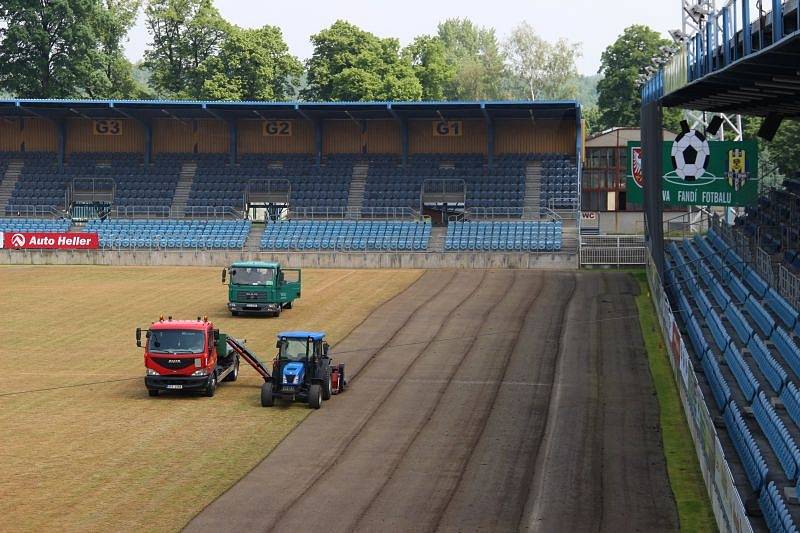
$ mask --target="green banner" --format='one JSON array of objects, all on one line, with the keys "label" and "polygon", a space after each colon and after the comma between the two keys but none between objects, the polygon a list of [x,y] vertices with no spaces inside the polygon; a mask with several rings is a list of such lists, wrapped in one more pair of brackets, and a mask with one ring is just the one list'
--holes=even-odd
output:
[{"label": "green banner", "polygon": [[[754,204],[758,194],[758,148],[756,141],[707,141],[701,133],[692,130],[680,135],[673,141],[663,141],[663,170],[661,180],[664,205],[744,206]],[[642,164],[642,151],[640,142],[631,140],[628,144],[627,203],[643,204],[644,177]]]}]

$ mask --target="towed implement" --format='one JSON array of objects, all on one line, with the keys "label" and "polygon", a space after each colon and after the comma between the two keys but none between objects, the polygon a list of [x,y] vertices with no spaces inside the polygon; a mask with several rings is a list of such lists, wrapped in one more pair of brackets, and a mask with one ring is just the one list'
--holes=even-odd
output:
[{"label": "towed implement", "polygon": [[[144,359],[146,369],[145,384],[150,396],[157,396],[163,391],[195,391],[209,397],[214,396],[217,387],[220,383],[238,380],[240,363],[243,360],[255,369],[264,380],[261,393],[262,406],[272,406],[275,398],[307,401],[310,407],[318,409],[323,401],[344,390],[344,364],[333,365],[328,355],[328,346],[323,333],[289,332],[279,335],[278,354],[274,359],[272,373],[264,362],[246,347],[245,343],[219,331],[206,318],[194,320],[174,320],[161,317],[158,322],[153,322],[145,332]],[[136,328],[136,345],[142,347],[142,328]]]}]

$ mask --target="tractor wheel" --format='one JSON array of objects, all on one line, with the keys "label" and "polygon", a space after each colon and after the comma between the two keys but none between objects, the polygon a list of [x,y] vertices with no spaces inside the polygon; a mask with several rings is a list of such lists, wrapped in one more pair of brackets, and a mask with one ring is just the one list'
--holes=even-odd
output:
[{"label": "tractor wheel", "polygon": [[271,382],[265,382],[261,388],[261,403],[262,407],[269,407],[274,405],[274,398],[272,393],[273,389]]},{"label": "tractor wheel", "polygon": [[148,395],[151,397],[158,397],[159,395],[159,390],[155,389],[148,389]]},{"label": "tractor wheel", "polygon": [[309,407],[313,409],[320,409],[322,402],[322,386],[318,383],[314,383],[309,387],[308,398]]},{"label": "tractor wheel", "polygon": [[217,384],[216,373],[213,373],[209,379],[209,381],[204,391],[204,396],[209,397],[214,397]]},{"label": "tractor wheel", "polygon": [[234,369],[225,377],[223,381],[228,382],[234,382],[238,380],[240,361],[237,355],[234,365]]},{"label": "tractor wheel", "polygon": [[324,371],[322,387],[322,399],[326,401],[330,399],[332,395],[331,370],[328,366]]}]

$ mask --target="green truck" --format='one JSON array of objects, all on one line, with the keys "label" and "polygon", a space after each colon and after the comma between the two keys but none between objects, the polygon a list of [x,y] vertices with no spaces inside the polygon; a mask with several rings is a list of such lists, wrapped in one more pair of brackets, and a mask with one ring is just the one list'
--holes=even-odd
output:
[{"label": "green truck", "polygon": [[246,313],[265,314],[278,317],[283,309],[291,309],[294,300],[301,296],[301,269],[294,269],[282,268],[277,262],[245,261],[234,263],[222,271],[222,283],[229,279],[228,308],[233,316]]}]

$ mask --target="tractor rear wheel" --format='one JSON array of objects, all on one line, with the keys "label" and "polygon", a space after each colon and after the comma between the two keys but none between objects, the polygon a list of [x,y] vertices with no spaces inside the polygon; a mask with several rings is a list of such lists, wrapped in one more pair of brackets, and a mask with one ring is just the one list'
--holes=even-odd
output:
[{"label": "tractor rear wheel", "polygon": [[273,389],[271,382],[265,382],[261,388],[261,403],[262,407],[269,407],[274,405],[274,398],[272,393]]},{"label": "tractor rear wheel", "polygon": [[332,395],[331,371],[329,366],[324,371],[323,377],[322,390],[322,399],[326,401],[330,399]]},{"label": "tractor rear wheel", "polygon": [[318,383],[313,383],[309,388],[308,399],[309,407],[313,409],[320,409],[322,402],[322,386]]},{"label": "tractor rear wheel", "polygon": [[155,389],[148,389],[148,395],[151,397],[158,397],[159,395],[159,390]]},{"label": "tractor rear wheel", "polygon": [[204,396],[209,397],[214,397],[217,384],[216,373],[213,373],[209,379],[208,383],[204,391]]}]

